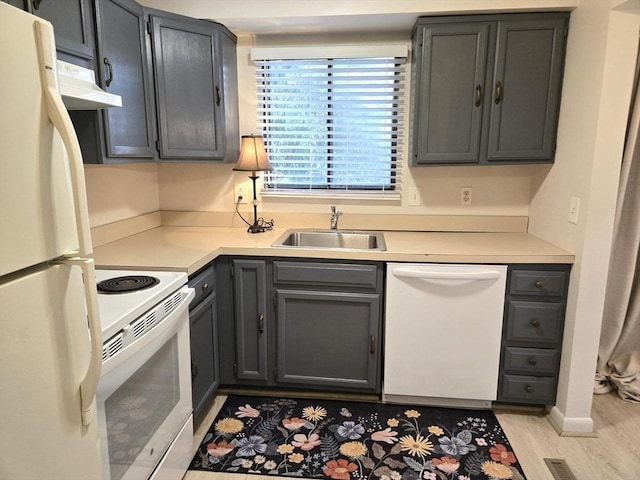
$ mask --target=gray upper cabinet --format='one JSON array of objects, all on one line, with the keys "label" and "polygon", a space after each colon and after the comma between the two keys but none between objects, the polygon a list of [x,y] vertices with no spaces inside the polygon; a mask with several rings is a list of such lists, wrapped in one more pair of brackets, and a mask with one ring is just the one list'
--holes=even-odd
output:
[{"label": "gray upper cabinet", "polygon": [[222,113],[221,56],[216,25],[210,22],[167,14],[157,15],[155,11],[151,16],[154,70],[156,85],[160,159],[175,159],[210,160],[223,158],[224,137]]},{"label": "gray upper cabinet", "polygon": [[94,56],[93,14],[89,0],[27,0],[25,4],[26,10],[52,23],[55,34],[56,48],[60,59],[85,66],[90,66]]},{"label": "gray upper cabinet", "polygon": [[146,36],[146,27],[142,6],[130,0],[96,0],[96,5],[99,69],[102,88],[111,93],[119,94],[122,98],[122,107],[103,110],[104,132],[104,141],[106,149],[106,156],[112,159],[122,159],[153,160],[156,155],[155,142],[155,127],[153,93],[148,60],[150,56],[150,46]]},{"label": "gray upper cabinet", "polygon": [[414,55],[412,66],[415,72],[420,72],[419,81],[412,106],[418,110],[419,129],[416,130],[416,139],[415,153],[419,163],[476,163],[479,156],[482,115],[482,94],[485,74],[489,24],[476,22],[435,25],[424,28],[422,32],[421,55]]},{"label": "gray upper cabinet", "polygon": [[567,13],[544,13],[424,18],[418,20],[413,36],[412,113],[412,165],[537,163],[553,161],[559,108],[568,17]]}]

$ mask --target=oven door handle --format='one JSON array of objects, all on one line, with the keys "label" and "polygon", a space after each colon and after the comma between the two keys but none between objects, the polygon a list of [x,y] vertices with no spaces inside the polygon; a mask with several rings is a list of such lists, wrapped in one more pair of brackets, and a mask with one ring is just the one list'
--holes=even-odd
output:
[{"label": "oven door handle", "polygon": [[177,331],[181,320],[191,301],[195,296],[195,289],[184,286],[179,291],[182,297],[180,304],[167,316],[158,324],[141,337],[125,347],[113,356],[107,359],[102,365],[102,375],[103,377],[116,368],[121,365],[132,357],[138,355],[149,346],[164,336],[168,338]]}]

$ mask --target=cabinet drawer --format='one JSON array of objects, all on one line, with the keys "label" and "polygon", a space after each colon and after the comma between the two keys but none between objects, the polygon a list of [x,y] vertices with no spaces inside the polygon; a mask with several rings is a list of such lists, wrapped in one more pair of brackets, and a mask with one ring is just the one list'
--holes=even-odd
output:
[{"label": "cabinet drawer", "polygon": [[215,275],[213,266],[209,266],[200,272],[188,282],[189,287],[194,288],[195,292],[195,296],[190,305],[190,309],[192,309],[197,305],[205,298],[214,291],[215,283]]},{"label": "cabinet drawer", "polygon": [[567,272],[561,271],[514,270],[513,270],[510,282],[509,293],[513,295],[559,296],[563,296],[566,290]]},{"label": "cabinet drawer", "polygon": [[508,306],[506,340],[509,342],[519,342],[530,344],[552,345],[560,342],[562,329],[564,307],[564,303],[531,302],[510,300]]},{"label": "cabinet drawer", "polygon": [[358,287],[375,288],[377,284],[377,265],[369,265],[329,263],[297,262],[276,261],[274,263],[273,274],[275,283],[289,283],[324,286],[349,286]]},{"label": "cabinet drawer", "polygon": [[554,377],[541,377],[508,375],[503,375],[500,390],[499,401],[514,401],[520,403],[545,404],[555,404],[556,380]]},{"label": "cabinet drawer", "polygon": [[516,373],[532,375],[555,375],[558,366],[559,356],[559,351],[554,349],[541,349],[510,347],[506,347],[504,352],[503,365],[503,371],[510,373]]}]

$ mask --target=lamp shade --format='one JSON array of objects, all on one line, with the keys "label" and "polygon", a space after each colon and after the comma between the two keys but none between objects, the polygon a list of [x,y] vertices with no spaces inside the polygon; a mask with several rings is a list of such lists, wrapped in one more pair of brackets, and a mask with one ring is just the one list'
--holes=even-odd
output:
[{"label": "lamp shade", "polygon": [[269,163],[263,140],[261,136],[247,135],[249,136],[242,136],[241,148],[238,160],[233,170],[238,171],[265,171],[273,169]]}]

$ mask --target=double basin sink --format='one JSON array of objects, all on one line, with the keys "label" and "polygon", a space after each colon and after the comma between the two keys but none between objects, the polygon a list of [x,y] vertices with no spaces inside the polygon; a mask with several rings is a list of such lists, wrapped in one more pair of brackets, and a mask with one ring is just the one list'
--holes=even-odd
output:
[{"label": "double basin sink", "polygon": [[383,233],[378,231],[354,231],[332,230],[302,229],[287,230],[272,246],[274,247],[316,249],[329,249],[371,251],[386,251],[386,246]]}]

